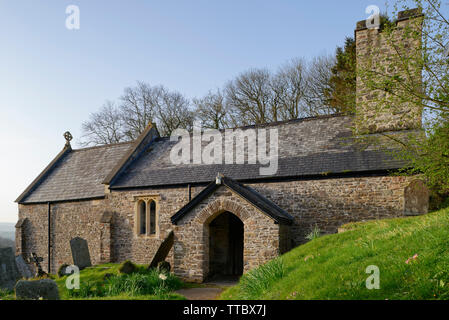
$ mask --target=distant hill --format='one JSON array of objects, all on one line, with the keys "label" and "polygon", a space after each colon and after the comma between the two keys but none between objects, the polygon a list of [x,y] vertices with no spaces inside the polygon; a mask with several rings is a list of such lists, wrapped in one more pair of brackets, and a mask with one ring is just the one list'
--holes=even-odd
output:
[{"label": "distant hill", "polygon": [[15,242],[9,239],[7,239],[0,237],[0,248],[5,248],[10,247],[14,248],[15,246]]},{"label": "distant hill", "polygon": [[13,223],[0,223],[0,237],[6,239],[8,239],[14,241],[15,239],[15,224]]}]

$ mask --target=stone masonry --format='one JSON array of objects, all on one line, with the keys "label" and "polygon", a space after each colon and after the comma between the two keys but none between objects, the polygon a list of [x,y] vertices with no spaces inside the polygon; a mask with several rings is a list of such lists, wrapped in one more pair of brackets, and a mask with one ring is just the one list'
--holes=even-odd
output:
[{"label": "stone masonry", "polygon": [[[51,272],[55,272],[60,265],[72,263],[70,240],[77,236],[87,240],[93,264],[131,260],[137,263],[148,264],[170,229],[175,229],[175,245],[169,256],[169,260],[179,276],[191,280],[200,281],[207,276],[208,266],[207,224],[221,212],[228,211],[240,218],[244,224],[244,267],[246,271],[306,241],[305,237],[316,224],[324,233],[335,233],[341,225],[351,222],[404,216],[405,204],[405,190],[413,178],[395,176],[370,176],[338,179],[327,178],[299,181],[250,184],[253,188],[289,212],[296,219],[292,226],[275,225],[273,221],[230,191],[221,189],[193,211],[177,226],[172,225],[170,217],[188,202],[188,188],[151,189],[135,191],[112,192],[103,200],[58,203],[52,206],[51,260],[52,264]],[[47,269],[47,204],[34,204],[19,206],[19,218],[25,220],[23,225],[25,237],[17,246],[16,251],[28,255],[34,252],[45,258],[42,266]],[[143,195],[160,197],[157,209],[159,231],[156,237],[138,236],[134,231],[135,211],[135,198]],[[110,223],[101,222],[105,211],[110,215]],[[192,190],[194,197],[203,187],[197,187]]]},{"label": "stone masonry", "polygon": [[406,79],[408,85],[420,86],[422,81],[420,68],[410,63],[405,71],[399,55],[404,59],[408,58],[412,61],[419,61],[421,55],[422,29],[423,15],[416,9],[399,13],[398,20],[393,30],[387,32],[381,29],[367,29],[365,21],[358,22],[355,33],[357,56],[357,67],[358,73],[356,91],[357,119],[356,123],[358,131],[362,133],[369,133],[401,130],[421,128],[422,117],[422,108],[413,103],[415,97],[411,95],[406,99],[407,93],[397,86],[393,88],[395,95],[382,88],[375,90],[370,89],[368,83],[374,79],[379,84],[398,74]]}]

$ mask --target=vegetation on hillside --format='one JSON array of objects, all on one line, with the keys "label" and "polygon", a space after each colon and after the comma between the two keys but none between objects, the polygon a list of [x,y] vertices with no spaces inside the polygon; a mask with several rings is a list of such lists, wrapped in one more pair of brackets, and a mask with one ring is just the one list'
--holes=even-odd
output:
[{"label": "vegetation on hillside", "polygon": [[[321,237],[295,249],[283,256],[244,275],[237,286],[230,288],[221,295],[222,299],[338,299],[372,299],[376,300],[427,299],[449,299],[449,242],[449,208],[424,216],[376,221],[365,223],[356,223],[345,226],[346,232],[340,234]],[[369,266],[377,266],[379,270],[380,289],[367,290],[366,281],[373,274],[365,272]]]},{"label": "vegetation on hillside", "polygon": [[149,269],[145,266],[137,266],[135,272],[128,274],[120,274],[121,265],[113,264],[106,264],[84,269],[80,274],[80,289],[69,290],[66,286],[67,276],[55,279],[58,285],[61,299],[68,300],[84,300],[88,299],[95,300],[177,300],[185,298],[179,295],[172,292],[182,287],[182,283],[177,277],[170,273],[165,272],[161,272],[156,269]]}]

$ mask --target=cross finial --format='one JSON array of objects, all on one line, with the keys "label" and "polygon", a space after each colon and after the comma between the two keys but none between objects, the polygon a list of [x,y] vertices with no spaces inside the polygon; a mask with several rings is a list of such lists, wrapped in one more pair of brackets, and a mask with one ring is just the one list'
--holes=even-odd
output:
[{"label": "cross finial", "polygon": [[64,133],[64,137],[66,141],[65,147],[70,147],[70,145],[71,147],[70,142],[73,138],[73,137],[69,131],[68,131]]}]

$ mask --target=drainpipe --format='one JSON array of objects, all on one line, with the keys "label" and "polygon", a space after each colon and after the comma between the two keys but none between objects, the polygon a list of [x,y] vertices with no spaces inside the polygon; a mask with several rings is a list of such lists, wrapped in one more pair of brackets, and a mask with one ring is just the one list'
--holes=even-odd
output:
[{"label": "drainpipe", "polygon": [[48,272],[50,275],[51,271],[51,202],[48,202]]},{"label": "drainpipe", "polygon": [[188,186],[188,195],[189,203],[192,199],[192,188],[190,184]]}]

